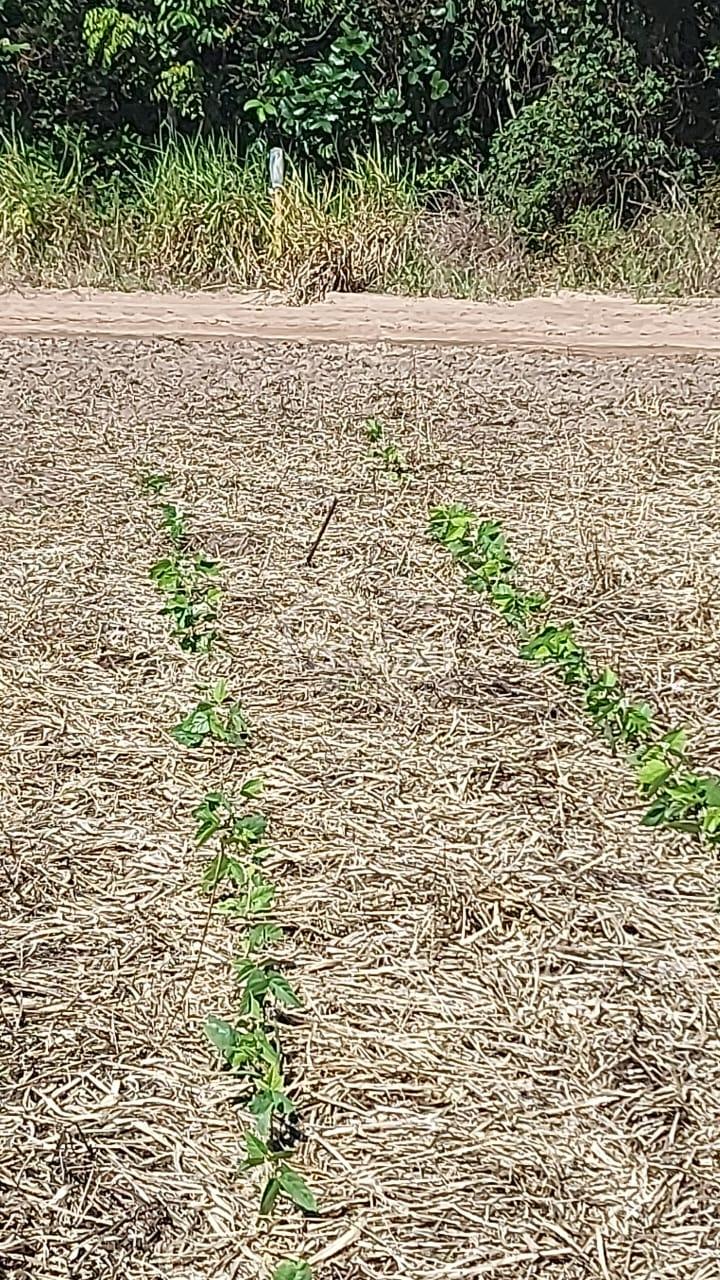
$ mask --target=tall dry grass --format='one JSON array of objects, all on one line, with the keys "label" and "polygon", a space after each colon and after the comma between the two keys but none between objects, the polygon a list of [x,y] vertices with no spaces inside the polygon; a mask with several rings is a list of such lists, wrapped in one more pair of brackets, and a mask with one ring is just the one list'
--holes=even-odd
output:
[{"label": "tall dry grass", "polygon": [[257,160],[240,160],[226,142],[194,139],[176,141],[157,151],[139,171],[98,195],[75,156],[64,166],[12,139],[0,152],[0,247],[6,283],[85,284],[106,286],[279,288],[307,297],[333,289],[354,291],[387,288],[401,275],[413,251],[413,232],[419,212],[411,174],[375,155],[362,158],[340,175],[328,176],[292,170],[278,202],[274,204],[267,189],[264,166]]},{"label": "tall dry grass", "polygon": [[421,195],[413,171],[378,153],[357,159],[353,166],[333,175],[291,169],[279,203],[274,205],[267,187],[264,161],[239,158],[227,141],[207,139],[175,140],[148,154],[144,164],[112,183],[95,181],[78,149],[58,159],[12,138],[0,145],[0,283],[51,286],[280,289],[299,302],[339,291],[379,290],[473,298],[514,297],[560,288],[630,292],[642,296],[700,296],[720,293],[720,199],[712,186],[695,202],[677,199],[667,208],[646,211],[631,228],[619,226],[608,209],[580,210],[546,245],[530,247],[509,228],[488,217],[478,200]]}]

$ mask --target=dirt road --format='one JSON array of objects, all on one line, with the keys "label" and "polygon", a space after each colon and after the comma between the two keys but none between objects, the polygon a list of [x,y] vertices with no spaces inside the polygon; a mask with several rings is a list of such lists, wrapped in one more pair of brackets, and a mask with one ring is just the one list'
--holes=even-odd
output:
[{"label": "dirt road", "polygon": [[720,353],[720,301],[697,302],[673,307],[618,298],[568,293],[507,303],[484,303],[442,299],[412,299],[381,295],[331,295],[324,301],[297,308],[258,294],[168,294],[30,290],[0,294],[0,335],[46,337],[79,335],[115,337],[169,337],[198,339],[279,340],[321,343],[420,343],[487,346],[492,348],[569,352],[596,355],[652,354],[684,355]]}]

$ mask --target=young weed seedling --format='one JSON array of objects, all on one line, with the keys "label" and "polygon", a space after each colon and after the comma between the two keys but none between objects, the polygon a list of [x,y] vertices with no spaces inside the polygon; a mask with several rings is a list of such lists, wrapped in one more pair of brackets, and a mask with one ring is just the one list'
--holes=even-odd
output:
[{"label": "young weed seedling", "polygon": [[306,1262],[295,1260],[284,1260],[274,1269],[272,1280],[313,1280],[311,1267]]},{"label": "young weed seedling", "polygon": [[225,681],[221,679],[211,686],[206,697],[170,731],[178,743],[189,748],[201,747],[208,738],[214,742],[236,747],[247,746],[250,740],[250,726],[240,704],[232,700]]},{"label": "young weed seedling", "polygon": [[171,484],[173,479],[171,475],[164,473],[147,473],[141,479],[141,486],[144,492],[151,494],[158,494],[162,492]]},{"label": "young weed seedling", "polygon": [[221,568],[218,563],[202,555],[189,558],[177,552],[157,562],[150,570],[151,578],[165,596],[166,603],[160,612],[171,619],[174,634],[183,650],[195,653],[207,653],[216,639],[216,624],[222,591],[217,581]]}]

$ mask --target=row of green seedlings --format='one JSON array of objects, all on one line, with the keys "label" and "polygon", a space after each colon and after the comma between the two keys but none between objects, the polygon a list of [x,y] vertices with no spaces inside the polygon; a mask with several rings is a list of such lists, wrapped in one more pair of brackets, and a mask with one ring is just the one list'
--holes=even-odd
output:
[{"label": "row of green seedlings", "polygon": [[[206,1034],[227,1067],[242,1083],[242,1097],[253,1123],[245,1135],[246,1156],[241,1171],[260,1170],[264,1173],[258,1215],[268,1218],[282,1197],[309,1215],[318,1212],[316,1198],[292,1163],[294,1148],[301,1137],[296,1106],[287,1084],[279,1033],[281,1012],[300,1008],[300,999],[272,958],[272,949],[284,936],[282,927],[272,918],[277,889],[263,867],[269,854],[266,816],[246,807],[263,793],[262,780],[250,777],[240,788],[238,801],[222,792],[209,792],[194,810],[196,848],[212,847],[213,853],[204,871],[202,886],[213,908],[242,928],[242,942],[233,963],[238,989],[237,1015],[232,1021],[210,1016],[205,1023]],[[166,598],[161,613],[169,618],[181,649],[194,654],[208,654],[218,640],[217,621],[222,592],[220,563],[191,549],[187,522],[174,503],[161,504],[161,526],[171,542],[172,552],[152,567],[150,576]],[[249,747],[252,729],[241,705],[233,699],[225,680],[217,680],[171,732],[176,741],[190,750],[210,743],[233,748]],[[288,1259],[277,1264],[272,1280],[312,1280],[311,1268],[305,1261]],[[170,477],[152,475],[145,484],[151,492],[161,493]]]},{"label": "row of green seedlings", "polygon": [[547,598],[541,593],[524,591],[515,583],[516,565],[510,556],[501,524],[494,520],[481,520],[464,505],[437,506],[430,514],[429,535],[444,547],[465,571],[466,586],[486,597],[519,638],[521,657],[551,666],[565,685],[580,692],[585,711],[612,747],[629,752],[641,796],[650,803],[641,821],[647,827],[666,827],[698,837],[712,846],[720,845],[720,779],[700,775],[689,766],[685,730],[662,731],[655,723],[649,705],[631,701],[616,674],[610,667],[595,672],[586,651],[575,638],[573,625],[537,624],[548,608]]},{"label": "row of green seedlings", "polygon": [[[198,654],[209,653],[217,638],[218,609],[222,594],[219,579],[221,567],[217,561],[190,548],[187,521],[172,502],[161,505],[161,524],[171,543],[171,552],[153,565],[150,576],[165,598],[165,603],[161,611],[171,622],[173,633],[183,651]],[[148,483],[156,490],[160,481],[167,482],[166,476],[150,477]]]}]

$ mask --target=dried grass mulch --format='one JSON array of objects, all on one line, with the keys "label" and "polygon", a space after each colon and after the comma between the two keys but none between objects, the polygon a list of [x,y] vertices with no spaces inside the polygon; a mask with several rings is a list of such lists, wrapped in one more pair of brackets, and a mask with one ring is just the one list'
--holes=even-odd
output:
[{"label": "dried grass mulch", "polygon": [[[669,721],[688,723],[702,764],[720,769],[720,714],[717,701],[720,562],[720,437],[714,408],[719,367],[711,362],[588,361],[479,352],[4,340],[0,538],[4,550],[0,641],[4,750],[1,766],[0,1262],[9,1280],[258,1280],[284,1252],[319,1258],[317,1280],[596,1280],[717,1280],[720,1225],[719,867],[692,843],[641,829],[629,769],[596,741],[564,691],[516,657],[508,637],[423,533],[429,502],[452,497],[503,519],[532,584],[548,589],[598,657],[615,662],[634,691],[653,698]],[[206,1013],[231,1011],[232,927],[213,918],[207,935],[189,810],[209,785],[232,785],[246,772],[265,776],[286,940],[282,958],[306,1005],[283,1029],[306,1136],[298,1157],[323,1206],[316,1222],[281,1214],[270,1232],[255,1222],[256,1190],[237,1175],[243,1116],[201,1033]],[[163,544],[136,478],[145,467],[175,472],[201,543],[227,565],[223,626],[229,649],[211,663],[231,681],[257,729],[247,756],[188,755],[166,731],[193,702],[198,672],[169,639],[147,571]],[[415,468],[407,487],[372,471],[360,421],[381,414]],[[303,561],[330,496],[340,504],[311,569]]]}]

